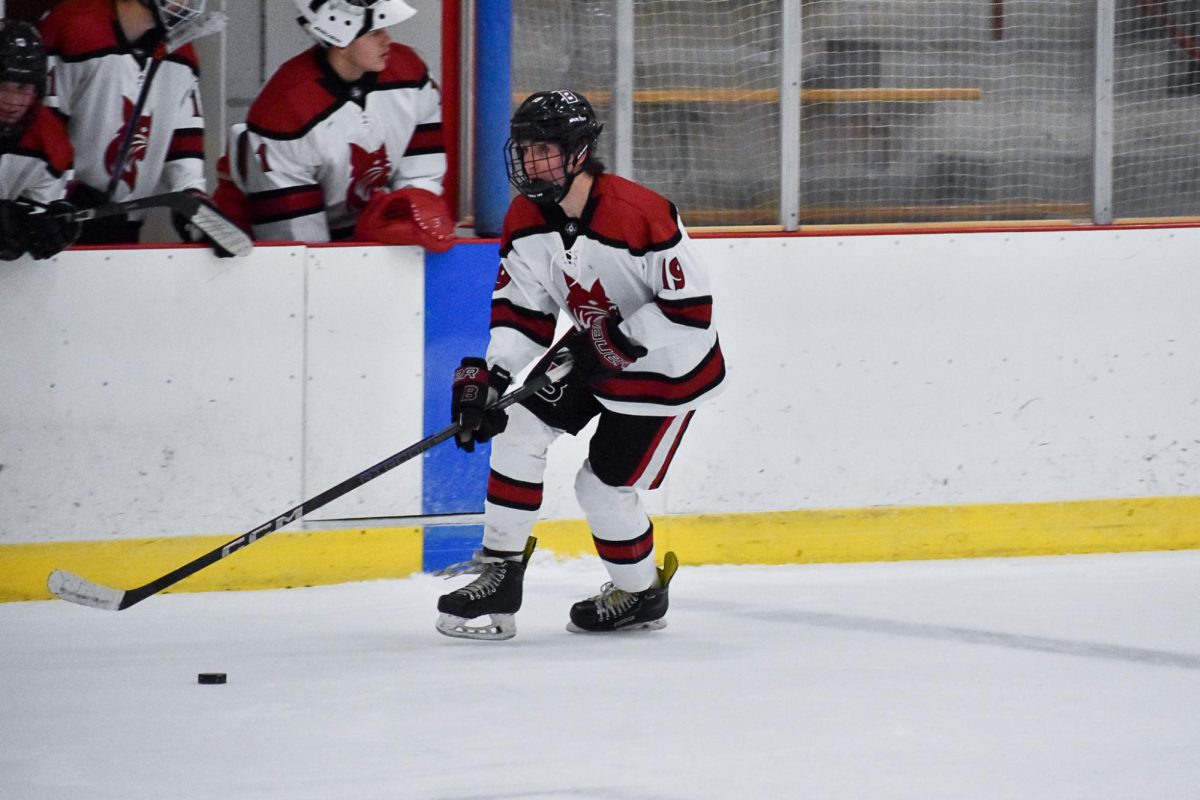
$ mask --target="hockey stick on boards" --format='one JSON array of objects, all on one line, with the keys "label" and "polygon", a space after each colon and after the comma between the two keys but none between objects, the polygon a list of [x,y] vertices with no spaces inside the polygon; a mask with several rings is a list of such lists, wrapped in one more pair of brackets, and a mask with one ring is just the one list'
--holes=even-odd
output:
[{"label": "hockey stick on boards", "polygon": [[196,194],[185,191],[165,193],[126,201],[106,203],[92,208],[77,209],[67,216],[74,221],[79,222],[151,208],[162,207],[169,208],[185,218],[220,247],[238,256],[248,255],[253,249],[253,241],[243,230]]},{"label": "hockey stick on boards", "polygon": [[[78,604],[108,610],[120,611],[135,604],[320,508],[459,433],[460,426],[456,423],[398,452],[217,548],[142,586],[127,591],[99,584],[65,570],[56,569],[48,577],[48,588],[56,597]],[[524,400],[564,378],[573,366],[567,358],[554,363],[548,371],[530,379],[489,406],[491,410],[502,409]]]}]

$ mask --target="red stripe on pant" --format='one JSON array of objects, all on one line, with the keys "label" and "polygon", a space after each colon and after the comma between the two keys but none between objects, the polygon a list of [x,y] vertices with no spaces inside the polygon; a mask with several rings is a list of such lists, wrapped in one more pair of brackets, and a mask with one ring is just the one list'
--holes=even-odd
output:
[{"label": "red stripe on pant", "polygon": [[651,490],[659,488],[665,476],[686,431],[695,412],[690,410],[685,416],[683,422],[666,458],[656,477],[650,486]]},{"label": "red stripe on pant", "polygon": [[593,536],[594,544],[599,555],[604,561],[619,564],[633,564],[641,561],[646,558],[652,553],[654,544],[652,523],[645,533],[635,539],[626,541],[609,541]]},{"label": "red stripe on pant", "polygon": [[672,418],[666,418],[663,423],[655,434],[652,441],[645,451],[641,460],[633,474],[625,484],[627,486],[633,486],[638,483],[650,462],[660,446],[665,435],[674,420],[673,416]]}]

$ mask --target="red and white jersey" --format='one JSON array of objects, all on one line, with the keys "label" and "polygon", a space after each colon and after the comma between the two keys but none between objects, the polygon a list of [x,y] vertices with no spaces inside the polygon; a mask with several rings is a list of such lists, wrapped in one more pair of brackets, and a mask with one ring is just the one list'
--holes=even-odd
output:
[{"label": "red and white jersey", "polygon": [[[67,124],[75,150],[76,180],[96,190],[106,189],[113,174],[121,140],[137,101],[151,57],[126,39],[117,24],[113,0],[67,0],[50,11],[40,25],[51,65],[46,102]],[[199,66],[194,48],[189,43],[164,57],[153,77],[147,99],[137,119],[125,170],[112,196],[117,201],[143,197],[161,192],[194,189],[205,190],[203,141],[204,125],[198,82]]]},{"label": "red and white jersey", "polygon": [[347,84],[331,69],[321,48],[316,46],[284,63],[258,95],[248,114],[246,133],[233,144],[236,180],[247,195],[257,240],[287,240],[317,242],[349,238],[358,217],[373,193],[413,186],[441,194],[446,161],[441,122],[440,93],[419,56],[408,47],[393,42],[386,69]]},{"label": "red and white jersey", "polygon": [[713,305],[708,274],[698,257],[672,203],[650,190],[618,176],[599,174],[595,179],[581,219],[568,219],[558,205],[542,207],[520,195],[512,202],[503,225],[500,271],[493,294],[488,362],[515,374],[552,345],[558,313],[564,311],[577,329],[585,327],[595,316],[620,312],[622,332],[649,352],[626,369],[596,382],[591,387],[598,400],[610,410],[632,415],[673,416],[692,409],[711,396],[725,378],[725,364],[712,318]]},{"label": "red and white jersey", "polygon": [[40,104],[23,134],[11,145],[0,151],[0,200],[28,199],[40,203],[47,203],[64,198],[72,172],[73,153],[65,126],[53,113]]}]

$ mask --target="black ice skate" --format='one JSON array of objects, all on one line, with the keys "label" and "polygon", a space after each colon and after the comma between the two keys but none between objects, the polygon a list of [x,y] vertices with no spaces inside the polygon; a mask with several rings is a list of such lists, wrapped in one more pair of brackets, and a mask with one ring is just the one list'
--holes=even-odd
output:
[{"label": "black ice skate", "polygon": [[[470,561],[449,566],[439,573],[448,577],[464,574],[479,574],[478,578],[469,584],[439,598],[438,609],[441,613],[436,623],[436,630],[450,637],[490,640],[505,640],[516,636],[515,613],[521,608],[524,571],[536,544],[535,537],[529,537],[521,561],[511,561],[477,552]],[[490,615],[491,624],[472,626],[469,622],[484,615]]]},{"label": "black ice skate", "polygon": [[668,608],[668,586],[678,567],[678,561],[673,551],[665,554],[663,567],[658,571],[662,586],[635,593],[627,592],[617,588],[610,582],[603,586],[600,594],[574,604],[570,610],[570,622],[567,627],[568,631],[580,633],[607,632],[639,630],[658,630],[666,627],[665,615]]}]

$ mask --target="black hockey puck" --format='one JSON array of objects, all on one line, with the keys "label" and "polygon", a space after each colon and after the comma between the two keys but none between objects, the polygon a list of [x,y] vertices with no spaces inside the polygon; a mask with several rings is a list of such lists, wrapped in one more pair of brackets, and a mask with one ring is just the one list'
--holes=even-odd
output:
[{"label": "black hockey puck", "polygon": [[227,681],[226,673],[220,672],[215,672],[211,673],[198,673],[198,684],[225,684]]}]

